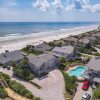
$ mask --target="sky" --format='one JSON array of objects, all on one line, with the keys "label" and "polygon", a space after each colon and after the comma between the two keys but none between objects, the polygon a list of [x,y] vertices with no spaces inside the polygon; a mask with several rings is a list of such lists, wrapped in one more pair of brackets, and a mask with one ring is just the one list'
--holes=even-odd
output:
[{"label": "sky", "polygon": [[100,0],[0,0],[0,22],[81,22],[100,22]]}]

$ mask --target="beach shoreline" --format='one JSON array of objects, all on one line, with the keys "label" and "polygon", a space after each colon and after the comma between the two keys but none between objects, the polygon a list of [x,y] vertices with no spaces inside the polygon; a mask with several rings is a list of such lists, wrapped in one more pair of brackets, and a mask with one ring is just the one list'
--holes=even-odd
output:
[{"label": "beach shoreline", "polygon": [[24,36],[21,36],[21,37],[8,40],[1,40],[0,43],[0,53],[4,53],[6,49],[7,50],[12,51],[16,50],[20,50],[21,49],[27,45],[34,44],[32,45],[37,45],[45,41],[45,42],[49,42],[55,40],[59,40],[59,39],[68,37],[72,35],[77,35],[90,31],[97,29],[98,25],[90,25],[92,26],[77,27],[66,29],[62,29],[50,32],[51,33],[47,32],[43,32],[36,34],[32,34]]}]

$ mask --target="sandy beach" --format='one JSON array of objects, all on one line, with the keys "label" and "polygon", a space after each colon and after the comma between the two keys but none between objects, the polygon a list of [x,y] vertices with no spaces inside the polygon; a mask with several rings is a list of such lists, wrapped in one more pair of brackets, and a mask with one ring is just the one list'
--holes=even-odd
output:
[{"label": "sandy beach", "polygon": [[33,34],[24,36],[17,38],[15,38],[7,40],[0,40],[0,53],[4,53],[6,49],[7,50],[12,51],[16,50],[20,50],[21,49],[27,45],[32,44],[37,45],[43,42],[43,41],[48,42],[55,40],[59,40],[59,39],[67,37],[71,35],[75,35],[82,34],[82,33],[97,29],[98,25],[91,25],[93,26],[78,27],[66,29],[63,29],[50,32],[47,33],[47,32],[37,34]]}]

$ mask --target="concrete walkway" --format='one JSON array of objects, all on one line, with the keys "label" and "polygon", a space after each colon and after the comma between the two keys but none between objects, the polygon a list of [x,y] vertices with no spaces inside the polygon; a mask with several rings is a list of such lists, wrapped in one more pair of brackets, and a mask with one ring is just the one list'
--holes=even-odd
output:
[{"label": "concrete walkway", "polygon": [[[78,85],[77,91],[73,99],[74,100],[82,100],[82,95],[86,92],[88,92],[83,90],[82,91],[82,87],[83,83],[78,83],[79,87]],[[92,89],[93,88],[89,87],[88,91],[91,95],[92,93]]]},{"label": "concrete walkway", "polygon": [[95,55],[91,55],[83,53],[80,53],[84,56],[95,57]]},{"label": "concrete walkway", "polygon": [[3,72],[7,74],[11,77],[12,80],[15,80],[20,83],[24,85],[28,90],[32,92],[33,95],[39,97],[43,100],[64,100],[64,96],[65,88],[64,79],[62,74],[61,71],[57,70],[51,71],[47,76],[47,77],[40,79],[35,79],[34,81],[42,87],[41,89],[36,88],[35,86],[30,83],[24,81],[18,78],[13,76],[13,72],[12,70],[8,70],[4,69]]}]

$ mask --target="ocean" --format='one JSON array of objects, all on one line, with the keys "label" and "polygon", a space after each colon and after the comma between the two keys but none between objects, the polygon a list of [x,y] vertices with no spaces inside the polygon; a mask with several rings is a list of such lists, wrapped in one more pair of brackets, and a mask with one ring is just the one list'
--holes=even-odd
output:
[{"label": "ocean", "polygon": [[35,34],[35,35],[42,32],[43,34],[43,32],[47,32],[47,34],[50,34],[51,31],[55,31],[58,30],[71,28],[78,27],[87,26],[99,24],[100,23],[94,22],[0,22],[0,38],[3,39],[7,39],[14,38],[26,35]]}]

